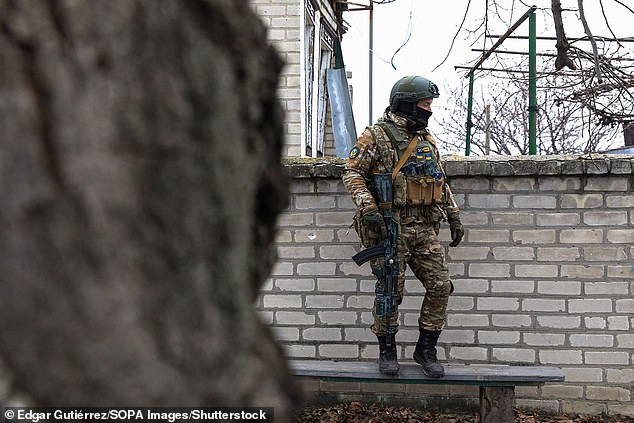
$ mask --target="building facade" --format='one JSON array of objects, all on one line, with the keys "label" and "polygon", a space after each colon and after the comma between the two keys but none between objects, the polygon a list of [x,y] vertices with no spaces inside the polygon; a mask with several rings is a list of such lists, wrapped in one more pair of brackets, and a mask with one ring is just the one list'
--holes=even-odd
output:
[{"label": "building facade", "polygon": [[252,6],[269,29],[269,38],[284,60],[285,65],[280,78],[279,89],[279,96],[286,114],[285,123],[285,150],[282,155],[297,157],[320,157],[334,155],[334,145],[330,120],[326,76],[326,71],[333,66],[335,47],[338,35],[335,9],[337,2],[329,0],[251,0]]}]

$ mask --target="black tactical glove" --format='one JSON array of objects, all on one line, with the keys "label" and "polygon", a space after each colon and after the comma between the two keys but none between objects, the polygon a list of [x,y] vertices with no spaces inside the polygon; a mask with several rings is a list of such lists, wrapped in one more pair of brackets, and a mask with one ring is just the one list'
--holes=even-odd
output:
[{"label": "black tactical glove", "polygon": [[365,223],[369,229],[375,232],[380,235],[380,239],[385,239],[387,236],[387,229],[383,217],[375,206],[364,209],[363,214],[363,218]]},{"label": "black tactical glove", "polygon": [[464,235],[464,229],[459,219],[455,219],[450,221],[450,229],[452,242],[448,245],[451,247],[456,247],[461,241]]}]

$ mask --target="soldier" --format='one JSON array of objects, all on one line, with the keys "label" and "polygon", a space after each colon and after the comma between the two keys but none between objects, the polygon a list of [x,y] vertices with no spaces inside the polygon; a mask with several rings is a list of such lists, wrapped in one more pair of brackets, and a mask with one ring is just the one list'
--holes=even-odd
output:
[{"label": "soldier", "polygon": [[[377,194],[370,183],[372,173],[392,173],[393,191],[392,214],[397,222],[398,232],[398,250],[397,305],[402,301],[406,265],[409,265],[415,275],[423,284],[426,290],[419,317],[419,337],[413,357],[423,368],[424,373],[435,378],[444,377],[444,368],[437,362],[436,345],[445,321],[448,298],[453,289],[443,251],[438,238],[440,221],[449,221],[452,242],[448,245],[454,247],[459,244],[464,234],[457,206],[447,182],[436,144],[427,129],[433,99],[439,97],[438,87],[427,79],[417,76],[407,76],[396,82],[391,91],[389,107],[375,125],[366,128],[350,152],[343,176],[343,182],[357,207],[354,222],[362,243],[366,248],[377,244],[386,236],[386,225],[377,202]],[[390,317],[377,313],[377,301],[373,308],[374,321],[371,327],[379,342],[379,368],[382,374],[393,375],[398,374],[397,351],[394,336],[398,329],[398,312],[396,308]],[[370,260],[373,273],[379,277],[383,264],[383,258]],[[380,276],[377,282],[377,293],[383,288]]]}]

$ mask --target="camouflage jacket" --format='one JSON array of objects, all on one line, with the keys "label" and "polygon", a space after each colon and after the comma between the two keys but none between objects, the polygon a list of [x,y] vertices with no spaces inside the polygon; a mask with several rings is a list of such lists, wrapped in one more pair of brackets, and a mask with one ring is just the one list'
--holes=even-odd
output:
[{"label": "camouflage jacket", "polygon": [[[377,205],[375,199],[368,187],[369,176],[374,173],[391,173],[399,159],[397,151],[389,140],[388,134],[378,123],[365,129],[350,152],[343,174],[343,182],[358,210],[362,213],[369,210],[376,210]],[[459,219],[459,209],[456,204],[449,185],[445,184],[445,191],[443,200],[441,204],[413,208],[405,205],[400,212],[409,215],[425,215],[423,220],[430,220],[429,216],[437,216],[431,219],[439,222],[445,214],[450,220]],[[387,111],[379,121],[393,124],[396,128],[401,140],[396,146],[401,152],[405,150],[412,136],[422,135],[432,147],[440,169],[444,173],[438,149],[436,143],[426,130],[411,133],[406,130],[406,120],[391,112]],[[386,160],[382,157],[376,137],[377,135],[388,141],[384,143],[392,156],[391,160]],[[430,213],[433,208],[442,213]],[[415,160],[415,151],[410,157]]]}]

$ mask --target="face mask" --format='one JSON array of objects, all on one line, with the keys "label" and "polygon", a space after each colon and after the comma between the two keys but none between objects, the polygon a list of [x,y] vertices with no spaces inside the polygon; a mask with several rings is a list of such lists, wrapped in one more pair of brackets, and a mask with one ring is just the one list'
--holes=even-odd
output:
[{"label": "face mask", "polygon": [[430,118],[433,112],[417,107],[416,108],[416,116],[408,116],[408,129],[412,131],[418,131],[423,129],[427,127],[429,118]]}]

